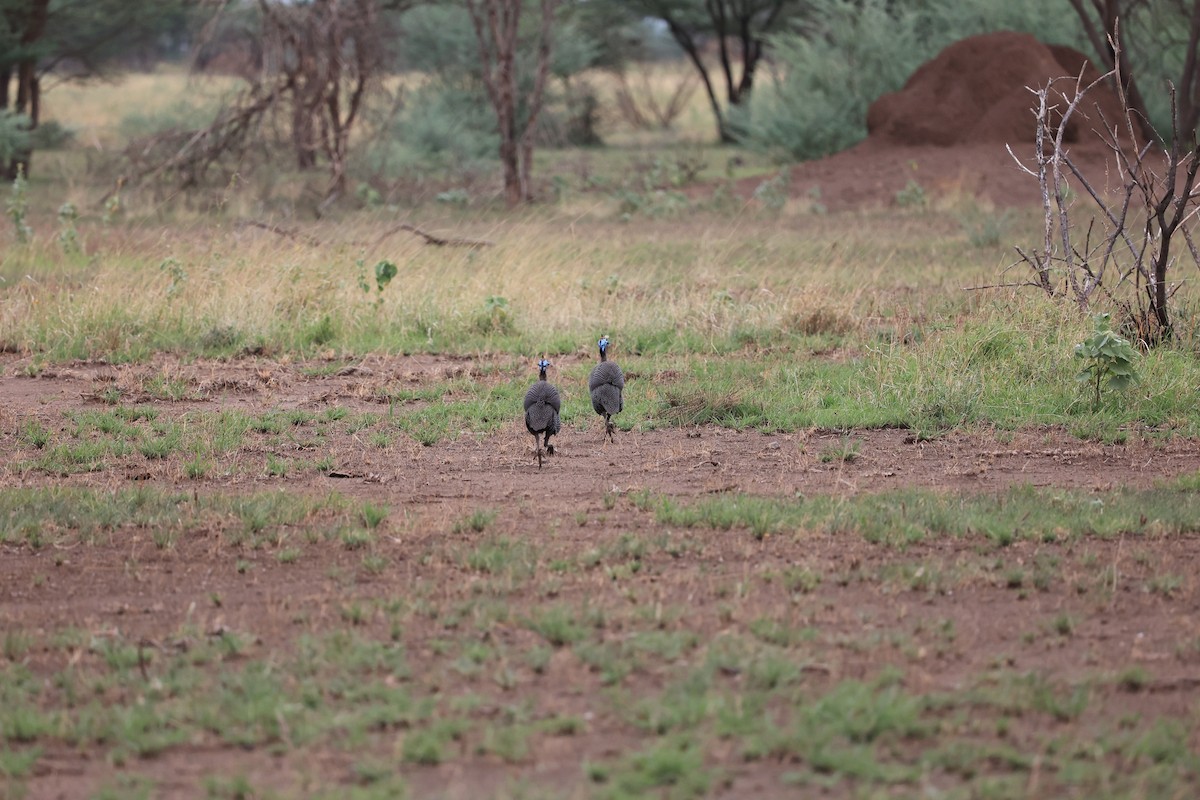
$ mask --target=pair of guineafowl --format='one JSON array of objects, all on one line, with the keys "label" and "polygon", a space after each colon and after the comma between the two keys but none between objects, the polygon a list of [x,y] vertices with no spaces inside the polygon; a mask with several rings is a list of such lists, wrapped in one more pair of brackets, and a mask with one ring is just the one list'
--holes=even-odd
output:
[{"label": "pair of guineafowl", "polygon": [[[555,447],[548,440],[560,430],[561,399],[557,388],[547,381],[546,369],[552,365],[544,357],[537,363],[540,378],[527,391],[524,398],[525,421],[527,429],[534,437],[539,469],[542,464],[543,454],[552,455]],[[622,393],[624,385],[623,373],[616,363],[607,359],[608,337],[604,336],[598,342],[600,363],[595,366],[590,374],[588,384],[593,407],[596,412],[604,417],[606,428],[605,432],[610,441],[614,441],[612,416],[620,412],[623,407]]]}]

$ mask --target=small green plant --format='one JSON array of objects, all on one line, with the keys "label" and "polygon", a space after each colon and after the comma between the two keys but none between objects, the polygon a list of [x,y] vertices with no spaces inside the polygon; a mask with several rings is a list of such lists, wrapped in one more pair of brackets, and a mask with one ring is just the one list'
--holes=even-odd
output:
[{"label": "small green plant", "polygon": [[473,512],[466,517],[457,521],[452,528],[453,533],[462,533],[468,530],[476,532],[481,532],[487,528],[497,517],[497,511],[482,509]]},{"label": "small green plant", "polygon": [[167,287],[165,295],[169,298],[173,298],[181,292],[187,279],[187,273],[181,262],[171,256],[160,263],[159,267],[160,271],[166,274],[170,277],[170,282]]},{"label": "small green plant", "polygon": [[59,231],[58,238],[61,247],[64,253],[70,254],[82,252],[75,223],[78,217],[78,211],[73,203],[65,202],[58,210]]},{"label": "small green plant", "polygon": [[852,463],[859,457],[859,442],[844,437],[839,445],[830,447],[823,450],[818,459],[823,463],[839,462],[842,463]]},{"label": "small green plant", "polygon": [[1129,342],[1111,329],[1110,314],[1104,313],[1093,316],[1095,329],[1089,337],[1075,347],[1074,355],[1087,363],[1077,376],[1077,381],[1090,383],[1094,389],[1093,406],[1098,409],[1101,399],[1101,386],[1106,380],[1109,389],[1122,390],[1139,379],[1134,364],[1137,355]]},{"label": "small green plant", "polygon": [[124,208],[118,185],[118,189],[113,192],[104,202],[103,207],[102,223],[106,226],[112,225],[116,221],[123,215]]},{"label": "small green plant", "polygon": [[[396,264],[388,260],[381,260],[375,264],[373,269],[375,281],[376,295],[375,303],[376,307],[381,306],[383,301],[382,294],[385,289],[398,273],[398,268]],[[360,258],[355,261],[358,268],[358,277],[357,284],[364,294],[368,294],[372,291],[365,276],[365,261]]]},{"label": "small green plant", "polygon": [[21,426],[20,439],[26,443],[38,449],[43,449],[50,439],[50,432],[41,423],[36,420],[28,420]]},{"label": "small green plant", "polygon": [[7,213],[13,223],[18,242],[26,243],[32,238],[32,230],[27,223],[26,219],[28,212],[28,182],[26,178],[23,165],[18,165],[17,175],[12,184],[11,194],[7,204]]},{"label": "small green plant", "polygon": [[512,333],[514,329],[514,323],[510,311],[508,299],[502,296],[492,295],[485,298],[482,309],[476,316],[474,322],[475,330],[483,334],[496,334],[503,335]]},{"label": "small green plant", "polygon": [[387,517],[389,509],[385,506],[377,506],[369,502],[364,504],[361,510],[361,514],[363,521],[367,528],[374,529]]},{"label": "small green plant", "polygon": [[759,184],[753,194],[754,198],[760,202],[766,210],[776,213],[782,211],[786,205],[789,196],[790,168],[784,168],[773,177]]},{"label": "small green plant", "polygon": [[914,179],[910,178],[905,187],[895,194],[895,199],[896,205],[902,208],[923,208],[927,205],[928,201],[926,193],[923,187]]},{"label": "small green plant", "polygon": [[469,192],[465,189],[459,187],[438,193],[435,198],[436,202],[446,205],[455,206],[460,208],[464,208],[470,204],[471,198]]}]

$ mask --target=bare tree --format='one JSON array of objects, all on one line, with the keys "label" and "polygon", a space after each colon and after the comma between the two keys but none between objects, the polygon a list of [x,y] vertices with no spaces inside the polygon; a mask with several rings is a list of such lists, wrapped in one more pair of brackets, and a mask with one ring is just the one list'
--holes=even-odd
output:
[{"label": "bare tree", "polygon": [[264,70],[280,83],[280,92],[291,104],[291,138],[298,168],[306,169],[316,166],[319,153],[327,159],[330,172],[329,198],[344,192],[346,159],[351,131],[360,114],[368,83],[378,78],[384,55],[377,4],[372,0],[319,0],[303,5],[258,0],[263,17]]},{"label": "bare tree", "polygon": [[708,42],[715,44],[726,103],[731,107],[741,106],[748,101],[752,90],[757,68],[764,55],[767,35],[775,30],[793,7],[798,7],[797,0],[658,0],[628,0],[646,14],[661,19],[700,76],[716,120],[720,141],[729,143],[736,139],[718,94],[718,89],[705,58],[705,47]]},{"label": "bare tree", "polygon": [[636,72],[639,81],[636,86],[631,85],[626,70],[621,70],[618,74],[619,85],[615,94],[617,106],[625,120],[635,128],[644,129],[657,128],[668,131],[693,96],[696,88],[696,78],[694,73],[686,73],[683,78],[678,80],[665,104],[661,103],[656,97],[647,66],[643,65]]},{"label": "bare tree", "polygon": [[[1200,257],[1193,234],[1200,216],[1200,191],[1196,187],[1200,153],[1194,131],[1181,131],[1171,86],[1173,130],[1165,146],[1154,132],[1148,140],[1142,133],[1144,119],[1124,93],[1119,66],[1086,85],[1081,74],[1070,89],[1055,88],[1055,81],[1034,90],[1036,123],[1035,167],[1029,167],[1008,149],[1022,169],[1039,181],[1044,211],[1044,237],[1040,250],[1017,251],[1035,275],[1032,283],[1050,295],[1070,298],[1081,311],[1088,311],[1100,298],[1121,309],[1140,341],[1147,347],[1171,337],[1170,300],[1180,284],[1171,277],[1179,254],[1173,248],[1181,234],[1194,262],[1200,267]],[[1114,167],[1119,184],[1114,191],[1095,184],[1072,156],[1065,136],[1074,116],[1088,114],[1088,96],[1107,80],[1113,78],[1125,113],[1120,120],[1105,120],[1097,106],[1091,119]],[[1075,182],[1089,200],[1094,217],[1081,234],[1073,222],[1081,214],[1071,198],[1068,183]],[[1122,64],[1119,44],[1113,37],[1114,63]]]},{"label": "bare tree", "polygon": [[[318,213],[345,192],[347,161],[353,132],[362,115],[368,92],[380,85],[379,77],[385,65],[387,31],[381,20],[381,10],[402,10],[408,0],[313,0],[305,3],[259,0],[261,66],[246,88],[223,108],[209,125],[198,130],[172,129],[134,143],[126,150],[134,169],[130,182],[169,176],[184,187],[197,185],[214,165],[226,162],[242,163],[255,147],[271,150],[262,135],[276,123],[300,170],[326,165],[330,176],[317,208]],[[215,0],[216,13],[205,29],[210,32],[218,29],[216,22],[227,3]],[[203,33],[195,51],[202,53],[208,43]]]},{"label": "bare tree", "polygon": [[511,207],[533,198],[530,181],[534,144],[533,135],[535,123],[544,103],[544,94],[550,63],[552,27],[557,0],[539,0],[541,16],[537,40],[535,73],[533,86],[525,100],[524,120],[519,119],[519,109],[517,57],[520,40],[520,23],[524,0],[465,0],[478,43],[483,83],[495,114],[500,138],[499,155],[503,166],[506,199]]},{"label": "bare tree", "polygon": [[[1147,106],[1140,84],[1141,75],[1136,70],[1137,55],[1155,49],[1162,49],[1181,53],[1180,72],[1174,78],[1176,89],[1175,119],[1172,124],[1186,134],[1200,128],[1200,0],[1070,0],[1090,43],[1114,78],[1119,79],[1130,108],[1135,112],[1142,135],[1148,137],[1152,135]],[[1121,29],[1122,47],[1113,47],[1113,35],[1119,23]],[[1144,20],[1142,25],[1132,24]]]}]

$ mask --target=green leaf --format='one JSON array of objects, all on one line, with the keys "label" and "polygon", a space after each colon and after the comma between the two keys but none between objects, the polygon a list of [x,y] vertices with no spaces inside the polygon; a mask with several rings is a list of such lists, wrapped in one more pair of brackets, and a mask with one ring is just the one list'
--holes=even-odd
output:
[{"label": "green leaf", "polygon": [[377,286],[381,293],[383,290],[398,273],[398,268],[393,262],[386,260],[382,260],[375,265],[374,269]]}]

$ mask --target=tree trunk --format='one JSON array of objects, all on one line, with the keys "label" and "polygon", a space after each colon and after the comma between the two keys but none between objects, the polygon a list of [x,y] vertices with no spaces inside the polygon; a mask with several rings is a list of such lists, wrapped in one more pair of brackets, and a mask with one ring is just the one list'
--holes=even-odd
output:
[{"label": "tree trunk", "polygon": [[533,147],[533,132],[544,98],[544,89],[549,68],[553,14],[557,0],[541,0],[542,22],[539,37],[537,69],[533,91],[527,100],[528,116],[521,127],[517,122],[517,91],[516,56],[522,0],[466,0],[479,49],[482,77],[488,97],[497,118],[497,129],[500,137],[499,154],[503,170],[505,199],[511,207],[532,199],[531,178]]},{"label": "tree trunk", "polygon": [[[36,58],[29,56],[18,62],[16,71],[17,85],[16,102],[12,109],[16,113],[26,115],[30,120],[30,129],[37,127],[40,116],[40,82],[37,73]],[[49,0],[31,0],[25,27],[21,34],[20,41],[24,51],[29,52],[34,44],[41,39],[44,34],[48,18]],[[15,155],[7,166],[6,172],[8,180],[15,180],[19,170],[29,173],[31,157],[30,150]],[[4,93],[9,92],[6,80]]]},{"label": "tree trunk", "polygon": [[[1123,6],[1121,0],[1091,0],[1090,7],[1085,7],[1085,0],[1070,0],[1091,44],[1104,60],[1106,71],[1119,67],[1120,85],[1128,106],[1135,114],[1141,135],[1148,140],[1156,137],[1149,121],[1149,116],[1145,101],[1134,78],[1125,47],[1114,48],[1112,38],[1120,35],[1119,22],[1127,6]],[[1099,20],[1092,18],[1091,10],[1098,14]]]},{"label": "tree trunk", "polygon": [[688,32],[680,26],[671,18],[664,17],[672,36],[683,50],[698,71],[700,75],[716,121],[718,140],[723,144],[732,144],[735,140],[728,128],[725,117],[706,66],[704,64],[696,44]]},{"label": "tree trunk", "polygon": [[1200,74],[1200,0],[1193,0],[1185,58],[1178,91],[1179,102],[1176,123],[1178,131],[1185,133],[1195,133],[1200,125]]}]

